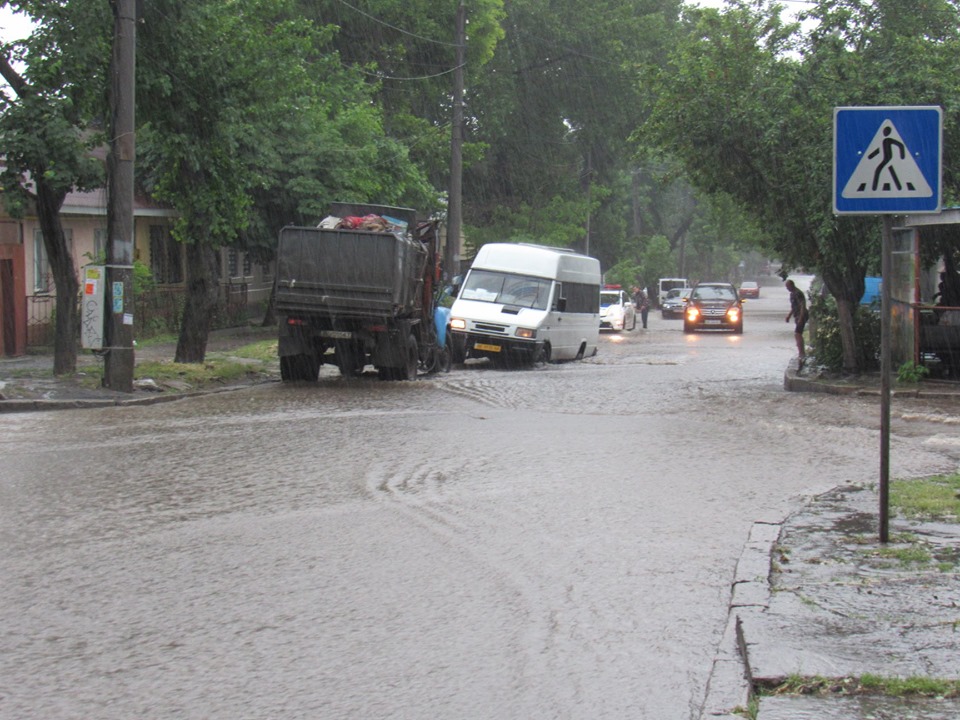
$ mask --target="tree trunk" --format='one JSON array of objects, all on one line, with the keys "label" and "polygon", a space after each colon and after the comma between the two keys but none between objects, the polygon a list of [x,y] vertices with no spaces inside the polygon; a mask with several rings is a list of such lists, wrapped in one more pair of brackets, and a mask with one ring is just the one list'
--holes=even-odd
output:
[{"label": "tree trunk", "polygon": [[856,307],[848,299],[836,298],[838,316],[838,320],[842,350],[842,368],[844,373],[858,375],[861,370],[858,363],[857,343],[854,328],[853,313]]},{"label": "tree trunk", "polygon": [[268,327],[277,324],[277,319],[275,302],[276,294],[276,282],[274,282],[273,286],[272,286],[264,316],[262,320],[261,327]]},{"label": "tree trunk", "polygon": [[36,181],[38,218],[56,292],[54,359],[53,371],[55,375],[73,374],[76,370],[78,352],[79,320],[78,305],[79,285],[72,257],[61,222],[60,211],[66,192],[52,188],[41,178]]},{"label": "tree trunk", "polygon": [[216,308],[219,289],[218,253],[216,249],[200,242],[194,242],[186,245],[187,277],[185,306],[174,361],[178,363],[202,363],[205,358],[205,353],[212,320]]}]

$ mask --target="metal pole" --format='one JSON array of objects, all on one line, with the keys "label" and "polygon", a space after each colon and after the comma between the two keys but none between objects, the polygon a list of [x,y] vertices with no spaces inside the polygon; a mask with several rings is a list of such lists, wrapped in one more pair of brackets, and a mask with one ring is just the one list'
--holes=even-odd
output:
[{"label": "metal pole", "polygon": [[453,112],[451,132],[451,156],[446,245],[444,256],[445,272],[448,279],[459,273],[460,245],[462,222],[462,162],[464,73],[466,38],[466,10],[463,0],[459,1],[456,18],[456,56],[454,74],[453,103]]},{"label": "metal pole", "polygon": [[103,385],[112,389],[131,393],[133,389],[134,354],[133,347],[133,300],[132,273],[134,238],[134,218],[133,211],[134,189],[135,131],[134,118],[136,26],[136,0],[114,0],[115,32],[111,71],[112,129],[108,215],[107,320],[106,324],[107,352]]},{"label": "metal pole", "polygon": [[891,311],[892,253],[892,217],[884,214],[883,219],[881,268],[882,286],[881,293],[882,305],[881,328],[881,420],[879,538],[881,543],[887,543],[889,539],[889,479],[890,425],[891,365]]}]

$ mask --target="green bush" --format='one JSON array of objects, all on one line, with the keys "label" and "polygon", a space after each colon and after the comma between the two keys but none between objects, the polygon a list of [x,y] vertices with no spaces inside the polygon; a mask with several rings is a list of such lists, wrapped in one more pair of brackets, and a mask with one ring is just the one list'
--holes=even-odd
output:
[{"label": "green bush", "polygon": [[[812,334],[811,341],[817,362],[831,371],[840,372],[843,368],[843,355],[836,301],[832,296],[816,296],[810,306]],[[853,318],[856,341],[856,360],[858,369],[862,372],[879,370],[880,364],[881,326],[880,314],[870,307],[858,305]]]}]

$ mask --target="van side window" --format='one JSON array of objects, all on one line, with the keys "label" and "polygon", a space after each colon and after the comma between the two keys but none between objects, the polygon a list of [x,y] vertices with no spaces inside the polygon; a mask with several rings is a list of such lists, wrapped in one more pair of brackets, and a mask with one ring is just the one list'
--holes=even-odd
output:
[{"label": "van side window", "polygon": [[557,283],[560,289],[559,293],[566,301],[566,309],[558,307],[561,311],[573,313],[584,313],[595,314],[599,313],[600,301],[600,286],[583,283],[567,282],[561,285]]}]

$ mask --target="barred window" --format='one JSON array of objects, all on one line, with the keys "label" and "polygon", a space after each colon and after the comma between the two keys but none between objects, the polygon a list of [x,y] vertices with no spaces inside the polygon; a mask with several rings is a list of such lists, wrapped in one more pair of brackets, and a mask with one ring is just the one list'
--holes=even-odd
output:
[{"label": "barred window", "polygon": [[[50,293],[53,289],[53,283],[51,277],[51,271],[42,232],[36,228],[34,235],[33,286],[35,293]],[[63,229],[68,252],[72,255],[73,240],[72,229]]]}]

